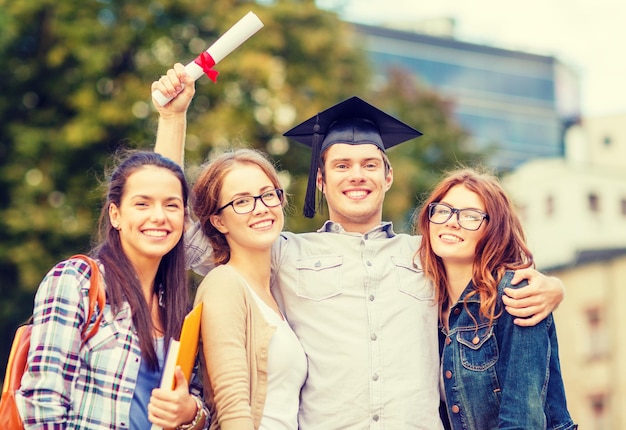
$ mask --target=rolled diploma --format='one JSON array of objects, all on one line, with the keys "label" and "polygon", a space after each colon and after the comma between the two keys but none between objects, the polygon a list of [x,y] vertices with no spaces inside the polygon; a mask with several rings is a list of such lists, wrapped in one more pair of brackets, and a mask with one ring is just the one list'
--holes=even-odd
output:
[{"label": "rolled diploma", "polygon": [[[264,26],[260,20],[254,13],[250,11],[209,47],[206,51],[213,59],[216,64],[229,54],[260,29]],[[204,73],[203,69],[193,61],[185,66],[186,73],[195,80],[199,79]],[[173,97],[165,97],[158,89],[152,93],[152,97],[162,106],[171,101]]]}]

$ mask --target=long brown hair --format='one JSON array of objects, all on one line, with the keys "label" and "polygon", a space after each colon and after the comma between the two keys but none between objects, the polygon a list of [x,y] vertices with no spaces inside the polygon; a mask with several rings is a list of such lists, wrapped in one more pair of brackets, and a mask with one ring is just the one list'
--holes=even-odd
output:
[{"label": "long brown hair", "polygon": [[[158,361],[154,344],[152,319],[150,313],[150,308],[146,302],[139,279],[121,244],[119,231],[112,226],[109,215],[109,207],[111,203],[120,206],[129,176],[145,166],[155,166],[169,170],[181,183],[183,202],[186,208],[188,196],[188,186],[182,169],[174,162],[153,152],[135,151],[123,151],[117,156],[123,159],[110,176],[105,200],[100,215],[98,229],[98,243],[92,253],[105,266],[104,275],[107,299],[114,313],[119,311],[125,301],[129,303],[132,313],[134,326],[139,338],[142,360],[146,360],[150,369],[154,370],[158,369]],[[184,318],[189,309],[190,301],[185,264],[184,242],[181,238],[174,248],[162,257],[155,281],[155,293],[161,293],[163,306],[159,306],[159,315],[164,331],[166,350],[171,338],[178,339]]]},{"label": "long brown hair", "polygon": [[463,168],[450,173],[438,184],[424,203],[417,217],[415,225],[417,234],[422,234],[421,244],[416,254],[419,259],[418,265],[422,267],[427,277],[434,282],[440,309],[448,305],[447,280],[445,268],[441,259],[433,252],[430,240],[430,226],[428,204],[440,201],[453,186],[462,185],[476,193],[482,200],[489,217],[484,226],[484,234],[477,244],[473,266],[472,281],[476,290],[469,294],[466,299],[478,293],[480,297],[480,313],[492,323],[496,317],[495,313],[497,294],[497,287],[506,270],[513,270],[534,266],[532,255],[525,242],[525,236],[521,222],[516,213],[514,206],[506,194],[498,180],[490,174],[467,168]]},{"label": "long brown hair", "polygon": [[[230,258],[230,249],[225,236],[214,227],[210,221],[210,217],[216,213],[220,206],[219,199],[225,176],[239,165],[245,164],[258,166],[270,180],[275,188],[281,188],[279,177],[271,161],[261,152],[246,148],[240,148],[223,153],[210,161],[203,169],[193,186],[192,193],[192,205],[193,211],[200,223],[202,230],[209,240],[213,251],[212,257],[215,264],[219,265],[227,263]],[[286,203],[286,198],[283,207]]]}]

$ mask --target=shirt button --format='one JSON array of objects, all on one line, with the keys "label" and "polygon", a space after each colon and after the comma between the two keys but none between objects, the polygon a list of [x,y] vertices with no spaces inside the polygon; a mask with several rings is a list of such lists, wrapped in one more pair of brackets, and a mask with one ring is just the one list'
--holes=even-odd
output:
[{"label": "shirt button", "polygon": [[476,345],[480,342],[480,340],[478,336],[477,336],[473,338],[472,341],[473,344]]},{"label": "shirt button", "polygon": [[376,374],[375,373],[372,377],[373,382],[374,381],[377,381],[379,378],[380,377]]},{"label": "shirt button", "polygon": [[376,414],[372,416],[372,420],[376,422],[379,420],[379,416]]},{"label": "shirt button", "polygon": [[448,371],[445,372],[445,376],[447,379],[451,379],[452,377],[452,372],[448,370]]},{"label": "shirt button", "polygon": [[456,315],[460,314],[461,310],[458,306],[457,308],[454,309],[453,313]]},{"label": "shirt button", "polygon": [[378,340],[377,339],[377,335],[374,333],[372,333],[370,337],[372,341]]},{"label": "shirt button", "polygon": [[366,262],[367,266],[372,266],[371,260],[370,262],[369,260]]},{"label": "shirt button", "polygon": [[321,267],[321,263],[322,262],[318,261],[313,265],[316,267]]},{"label": "shirt button", "polygon": [[460,409],[458,405],[453,405],[451,409],[452,412],[455,413],[455,414],[460,412]]},{"label": "shirt button", "polygon": [[369,300],[372,301],[376,300],[375,299],[375,297],[373,294],[369,296]]}]

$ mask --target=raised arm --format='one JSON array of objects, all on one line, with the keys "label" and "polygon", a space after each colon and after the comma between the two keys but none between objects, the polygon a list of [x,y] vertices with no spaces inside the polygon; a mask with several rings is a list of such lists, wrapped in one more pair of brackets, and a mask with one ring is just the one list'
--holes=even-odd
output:
[{"label": "raised arm", "polygon": [[[169,158],[184,167],[184,159],[185,141],[187,120],[186,116],[187,110],[195,93],[195,81],[187,75],[182,64],[178,63],[158,80],[151,84],[151,93],[158,90],[168,97],[174,97],[167,105],[161,106],[156,100],[152,100],[155,107],[159,114],[159,120],[156,140],[154,151]],[[187,224],[185,235],[186,265],[200,275],[206,275],[214,266],[211,256],[212,252],[209,240],[204,234],[198,221]]]},{"label": "raised arm", "polygon": [[503,301],[506,306],[506,310],[515,317],[514,324],[521,326],[533,326],[545,319],[552,311],[554,311],[563,300],[565,292],[564,286],[560,279],[547,276],[533,269],[529,269],[516,270],[512,283],[516,284],[524,279],[528,279],[528,285],[518,289],[507,288],[503,297]]},{"label": "raised arm", "polygon": [[184,165],[184,147],[187,123],[186,114],[191,101],[195,93],[195,81],[187,75],[182,64],[178,63],[158,80],[152,83],[151,92],[158,90],[166,96],[174,98],[164,106],[160,106],[156,100],[152,100],[155,107],[159,114],[158,129],[154,151],[171,159],[182,166]]}]

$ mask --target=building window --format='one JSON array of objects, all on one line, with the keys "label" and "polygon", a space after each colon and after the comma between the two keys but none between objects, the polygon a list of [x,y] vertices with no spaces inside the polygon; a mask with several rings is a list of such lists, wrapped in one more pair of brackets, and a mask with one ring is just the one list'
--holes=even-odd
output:
[{"label": "building window", "polygon": [[589,403],[592,414],[593,425],[592,426],[592,430],[609,430],[608,425],[607,404],[608,402],[607,395],[603,393],[597,393],[589,396]]},{"label": "building window", "polygon": [[546,213],[547,217],[551,217],[554,213],[555,207],[554,209],[555,204],[554,200],[554,196],[551,195],[547,196],[545,203]]},{"label": "building window", "polygon": [[608,337],[607,328],[605,323],[604,312],[600,306],[586,308],[585,312],[588,330],[588,346],[587,357],[592,361],[601,359],[608,354]]},{"label": "building window", "polygon": [[590,193],[588,196],[588,200],[589,208],[592,213],[598,213],[600,210],[600,206],[599,199],[598,195],[594,193]]}]

